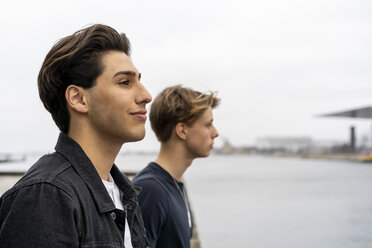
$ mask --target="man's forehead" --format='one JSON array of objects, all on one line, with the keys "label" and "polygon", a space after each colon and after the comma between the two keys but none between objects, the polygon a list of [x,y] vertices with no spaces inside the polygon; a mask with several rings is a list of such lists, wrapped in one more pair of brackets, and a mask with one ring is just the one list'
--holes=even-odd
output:
[{"label": "man's forehead", "polygon": [[200,117],[199,119],[204,120],[202,121],[207,121],[205,120],[209,121],[213,120],[213,112],[211,107],[208,107]]}]

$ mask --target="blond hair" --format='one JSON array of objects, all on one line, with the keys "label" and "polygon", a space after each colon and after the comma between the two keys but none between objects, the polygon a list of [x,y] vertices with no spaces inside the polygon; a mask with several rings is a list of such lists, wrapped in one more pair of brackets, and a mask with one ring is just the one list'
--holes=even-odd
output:
[{"label": "blond hair", "polygon": [[151,126],[157,137],[160,142],[165,142],[169,140],[173,130],[177,123],[182,122],[191,127],[195,121],[210,107],[213,109],[218,106],[220,99],[216,97],[216,93],[210,93],[208,94],[193,90],[189,88],[182,87],[181,85],[176,85],[165,89],[157,95],[151,106],[150,117]]}]

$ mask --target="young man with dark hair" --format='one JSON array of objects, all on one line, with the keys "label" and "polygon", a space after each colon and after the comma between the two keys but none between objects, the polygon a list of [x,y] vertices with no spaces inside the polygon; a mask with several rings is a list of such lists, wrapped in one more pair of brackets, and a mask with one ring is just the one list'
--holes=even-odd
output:
[{"label": "young man with dark hair", "polygon": [[128,56],[130,49],[128,38],[108,26],[97,24],[78,31],[58,41],[47,54],[38,76],[39,95],[45,107],[50,113],[61,132],[56,145],[54,153],[46,155],[36,162],[15,186],[2,195],[0,202],[0,247],[69,247],[134,247],[146,247],[148,243],[137,198],[138,189],[132,185],[127,177],[121,173],[114,163],[116,157],[124,143],[142,140],[145,134],[146,104],[152,100],[151,96],[140,81],[140,74]]},{"label": "young man with dark hair", "polygon": [[150,117],[151,126],[161,144],[161,147],[156,159],[136,175],[132,182],[137,185],[142,187],[142,191],[138,196],[150,245],[153,248],[189,248],[193,230],[192,217],[186,191],[182,182],[182,175],[195,158],[208,156],[213,146],[214,139],[219,135],[213,124],[213,116],[212,111],[219,103],[219,99],[213,94],[206,94],[179,86],[174,86],[165,89],[156,97],[151,106]]}]

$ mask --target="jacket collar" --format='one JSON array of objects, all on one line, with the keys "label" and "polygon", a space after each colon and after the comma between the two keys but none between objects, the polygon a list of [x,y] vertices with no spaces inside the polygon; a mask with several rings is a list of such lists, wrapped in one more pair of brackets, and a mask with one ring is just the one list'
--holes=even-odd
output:
[{"label": "jacket collar", "polygon": [[[83,150],[79,144],[64,133],[61,132],[58,139],[57,143],[55,147],[56,152],[60,154],[66,158],[72,165],[78,174],[82,179],[86,185],[90,192],[97,206],[98,210],[101,214],[106,212],[113,211],[115,207],[100,177],[93,164]],[[115,164],[114,164],[110,172],[113,178],[119,189],[123,192],[125,197],[128,197],[136,194],[136,189],[134,189],[130,182],[128,178],[122,174]]]}]

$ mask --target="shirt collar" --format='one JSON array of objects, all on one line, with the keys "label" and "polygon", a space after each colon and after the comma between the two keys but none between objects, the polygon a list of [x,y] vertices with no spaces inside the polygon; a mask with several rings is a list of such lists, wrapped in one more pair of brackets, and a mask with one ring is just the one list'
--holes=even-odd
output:
[{"label": "shirt collar", "polygon": [[151,162],[150,164],[149,162],[149,166],[154,169],[158,171],[165,176],[166,180],[172,185],[174,185],[175,182],[182,186],[183,188],[183,182],[179,182],[171,176],[171,174],[162,167],[162,166],[155,162]]},{"label": "shirt collar", "polygon": [[[58,139],[57,143],[55,147],[56,152],[60,154],[70,161],[77,173],[82,179],[88,188],[97,206],[99,212],[103,213],[111,211],[115,209],[115,207],[99,175],[91,161],[85,153],[79,144],[67,135],[61,132]],[[131,184],[128,178],[122,174],[115,164],[114,164],[110,172],[114,180],[118,187],[123,193],[125,197],[129,197],[134,195],[137,193],[135,188]]]}]

